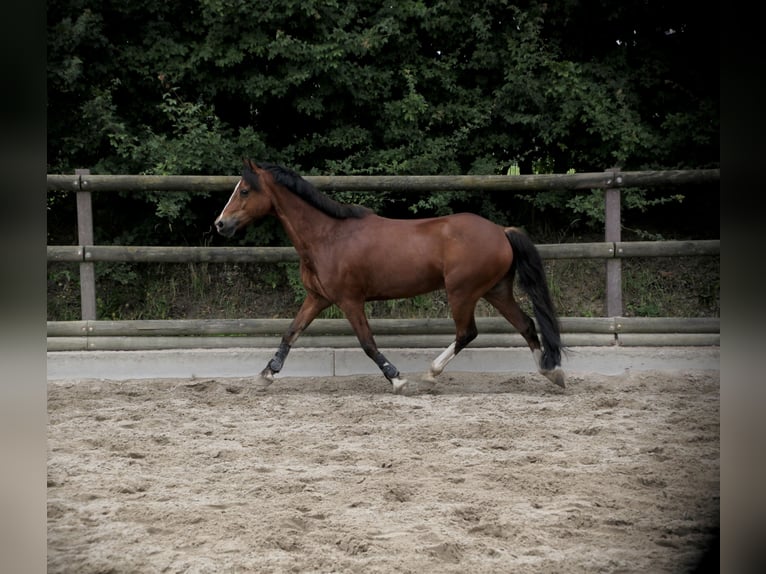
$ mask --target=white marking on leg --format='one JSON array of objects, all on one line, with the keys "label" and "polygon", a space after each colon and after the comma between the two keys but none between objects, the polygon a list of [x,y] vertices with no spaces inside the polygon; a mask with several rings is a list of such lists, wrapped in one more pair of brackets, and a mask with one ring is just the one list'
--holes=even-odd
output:
[{"label": "white marking on leg", "polygon": [[542,357],[542,353],[541,349],[533,349],[532,352],[536,365],[540,373],[542,373],[543,372],[541,364]]},{"label": "white marking on leg", "polygon": [[439,375],[450,361],[455,357],[455,351],[456,343],[452,342],[432,363],[430,369],[430,377],[432,378]]}]

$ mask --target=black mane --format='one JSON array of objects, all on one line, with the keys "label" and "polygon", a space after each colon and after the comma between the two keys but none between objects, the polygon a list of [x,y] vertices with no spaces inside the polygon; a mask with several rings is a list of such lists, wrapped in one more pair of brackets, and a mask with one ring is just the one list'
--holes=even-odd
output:
[{"label": "black mane", "polygon": [[[292,170],[275,164],[267,163],[255,163],[259,168],[269,171],[276,182],[324,213],[336,219],[362,218],[372,213],[370,209],[359,205],[345,204],[336,201],[321,193],[318,189]],[[260,190],[260,182],[256,174],[246,167],[243,172],[243,178],[253,187]]]}]

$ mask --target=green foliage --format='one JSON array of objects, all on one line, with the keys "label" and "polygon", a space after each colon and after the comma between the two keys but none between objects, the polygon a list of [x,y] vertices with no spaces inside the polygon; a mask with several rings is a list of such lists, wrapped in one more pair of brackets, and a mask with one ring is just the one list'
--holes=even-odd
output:
[{"label": "green foliage", "polygon": [[463,200],[467,197],[467,193],[462,191],[448,191],[435,194],[425,194],[410,204],[409,209],[412,213],[423,215],[423,211],[427,215],[441,216],[453,213],[453,208],[456,202]]},{"label": "green foliage", "polygon": [[[138,1],[109,4],[92,0],[50,0],[47,4],[47,85],[48,173],[70,173],[77,168],[89,168],[94,173],[179,174],[236,174],[243,156],[285,164],[305,174],[493,174],[601,171],[616,166],[625,170],[714,167],[719,163],[719,106],[717,21],[712,12],[669,3],[659,6],[636,0],[618,3],[532,2],[514,5],[506,0],[406,0],[399,2],[292,0],[202,0],[190,3]],[[544,192],[527,197],[521,209],[513,198],[455,192],[413,197],[402,194],[342,192],[334,195],[338,200],[366,204],[385,216],[425,216],[469,209],[501,222],[554,214],[566,225],[592,230],[603,218],[598,192]],[[120,194],[101,207],[110,228],[96,230],[99,243],[204,244],[219,240],[210,226],[227,197],[157,192],[138,197]],[[49,236],[69,236],[71,209],[53,193],[48,200]],[[285,244],[286,238],[272,221],[263,221],[238,238],[241,244]],[[623,190],[625,212],[641,212],[681,198],[658,199],[640,190]]]},{"label": "green foliage", "polygon": [[[177,95],[178,89],[163,94],[158,109],[167,121],[169,128],[167,132],[156,133],[152,126],[142,126],[139,135],[129,138],[122,134],[110,133],[110,140],[118,156],[123,159],[144,167],[139,173],[154,175],[173,175],[213,173],[217,174],[230,172],[233,158],[245,156],[249,152],[258,152],[263,148],[252,128],[243,127],[235,137],[232,129],[223,123],[210,105],[199,102],[194,103],[185,101]],[[109,165],[96,165],[99,171]]]},{"label": "green foliage", "polygon": [[616,164],[624,167],[706,165],[718,162],[718,85],[714,74],[716,21],[669,4],[660,10],[637,0],[617,5],[603,4],[582,11],[578,3],[530,3],[520,8],[503,0],[376,3],[279,0],[268,2],[205,0],[191,4],[140,2],[107,5],[91,0],[52,0],[48,5],[49,161],[54,172],[85,166],[120,173],[228,173],[242,154],[282,162],[300,170],[342,173],[466,173],[479,159],[496,174],[516,159],[526,174],[533,162],[552,157],[556,169],[600,170]]},{"label": "green foliage", "polygon": [[[540,211],[555,210],[562,213],[569,214],[568,229],[582,229],[588,231],[597,231],[603,228],[605,221],[604,190],[597,189],[584,192],[576,192],[552,190],[540,192],[534,195],[522,195],[521,197]],[[680,194],[658,197],[647,197],[647,189],[631,188],[620,189],[621,209],[622,213],[633,211],[644,213],[653,208],[673,202],[683,202],[684,196]]]},{"label": "green foliage", "polygon": [[296,263],[281,263],[280,265],[283,269],[287,278],[287,282],[293,294],[293,301],[300,304],[306,297],[306,292],[301,279],[299,265]]}]

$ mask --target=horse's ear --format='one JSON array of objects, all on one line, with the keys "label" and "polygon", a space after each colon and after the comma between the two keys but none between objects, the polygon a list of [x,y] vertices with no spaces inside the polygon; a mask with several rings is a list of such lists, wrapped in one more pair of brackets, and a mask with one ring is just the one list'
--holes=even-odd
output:
[{"label": "horse's ear", "polygon": [[247,158],[243,158],[243,162],[244,166],[252,172],[257,174],[260,170],[255,163],[251,159]]}]

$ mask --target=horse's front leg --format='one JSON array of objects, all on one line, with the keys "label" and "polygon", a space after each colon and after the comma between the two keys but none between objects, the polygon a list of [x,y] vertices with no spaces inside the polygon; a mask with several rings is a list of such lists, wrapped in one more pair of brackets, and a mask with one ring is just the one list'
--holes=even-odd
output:
[{"label": "horse's front leg", "polygon": [[287,331],[284,334],[278,349],[273,357],[268,363],[259,376],[259,383],[264,387],[270,385],[274,380],[274,375],[281,371],[287,356],[292,346],[301,334],[321,311],[330,306],[331,303],[325,299],[315,294],[309,293]]},{"label": "horse's front leg", "polygon": [[405,391],[407,387],[408,381],[400,376],[398,369],[386,359],[386,358],[378,349],[364,311],[364,302],[360,303],[347,303],[340,306],[358,339],[361,346],[367,356],[373,360],[392,385],[393,393],[399,394]]}]

